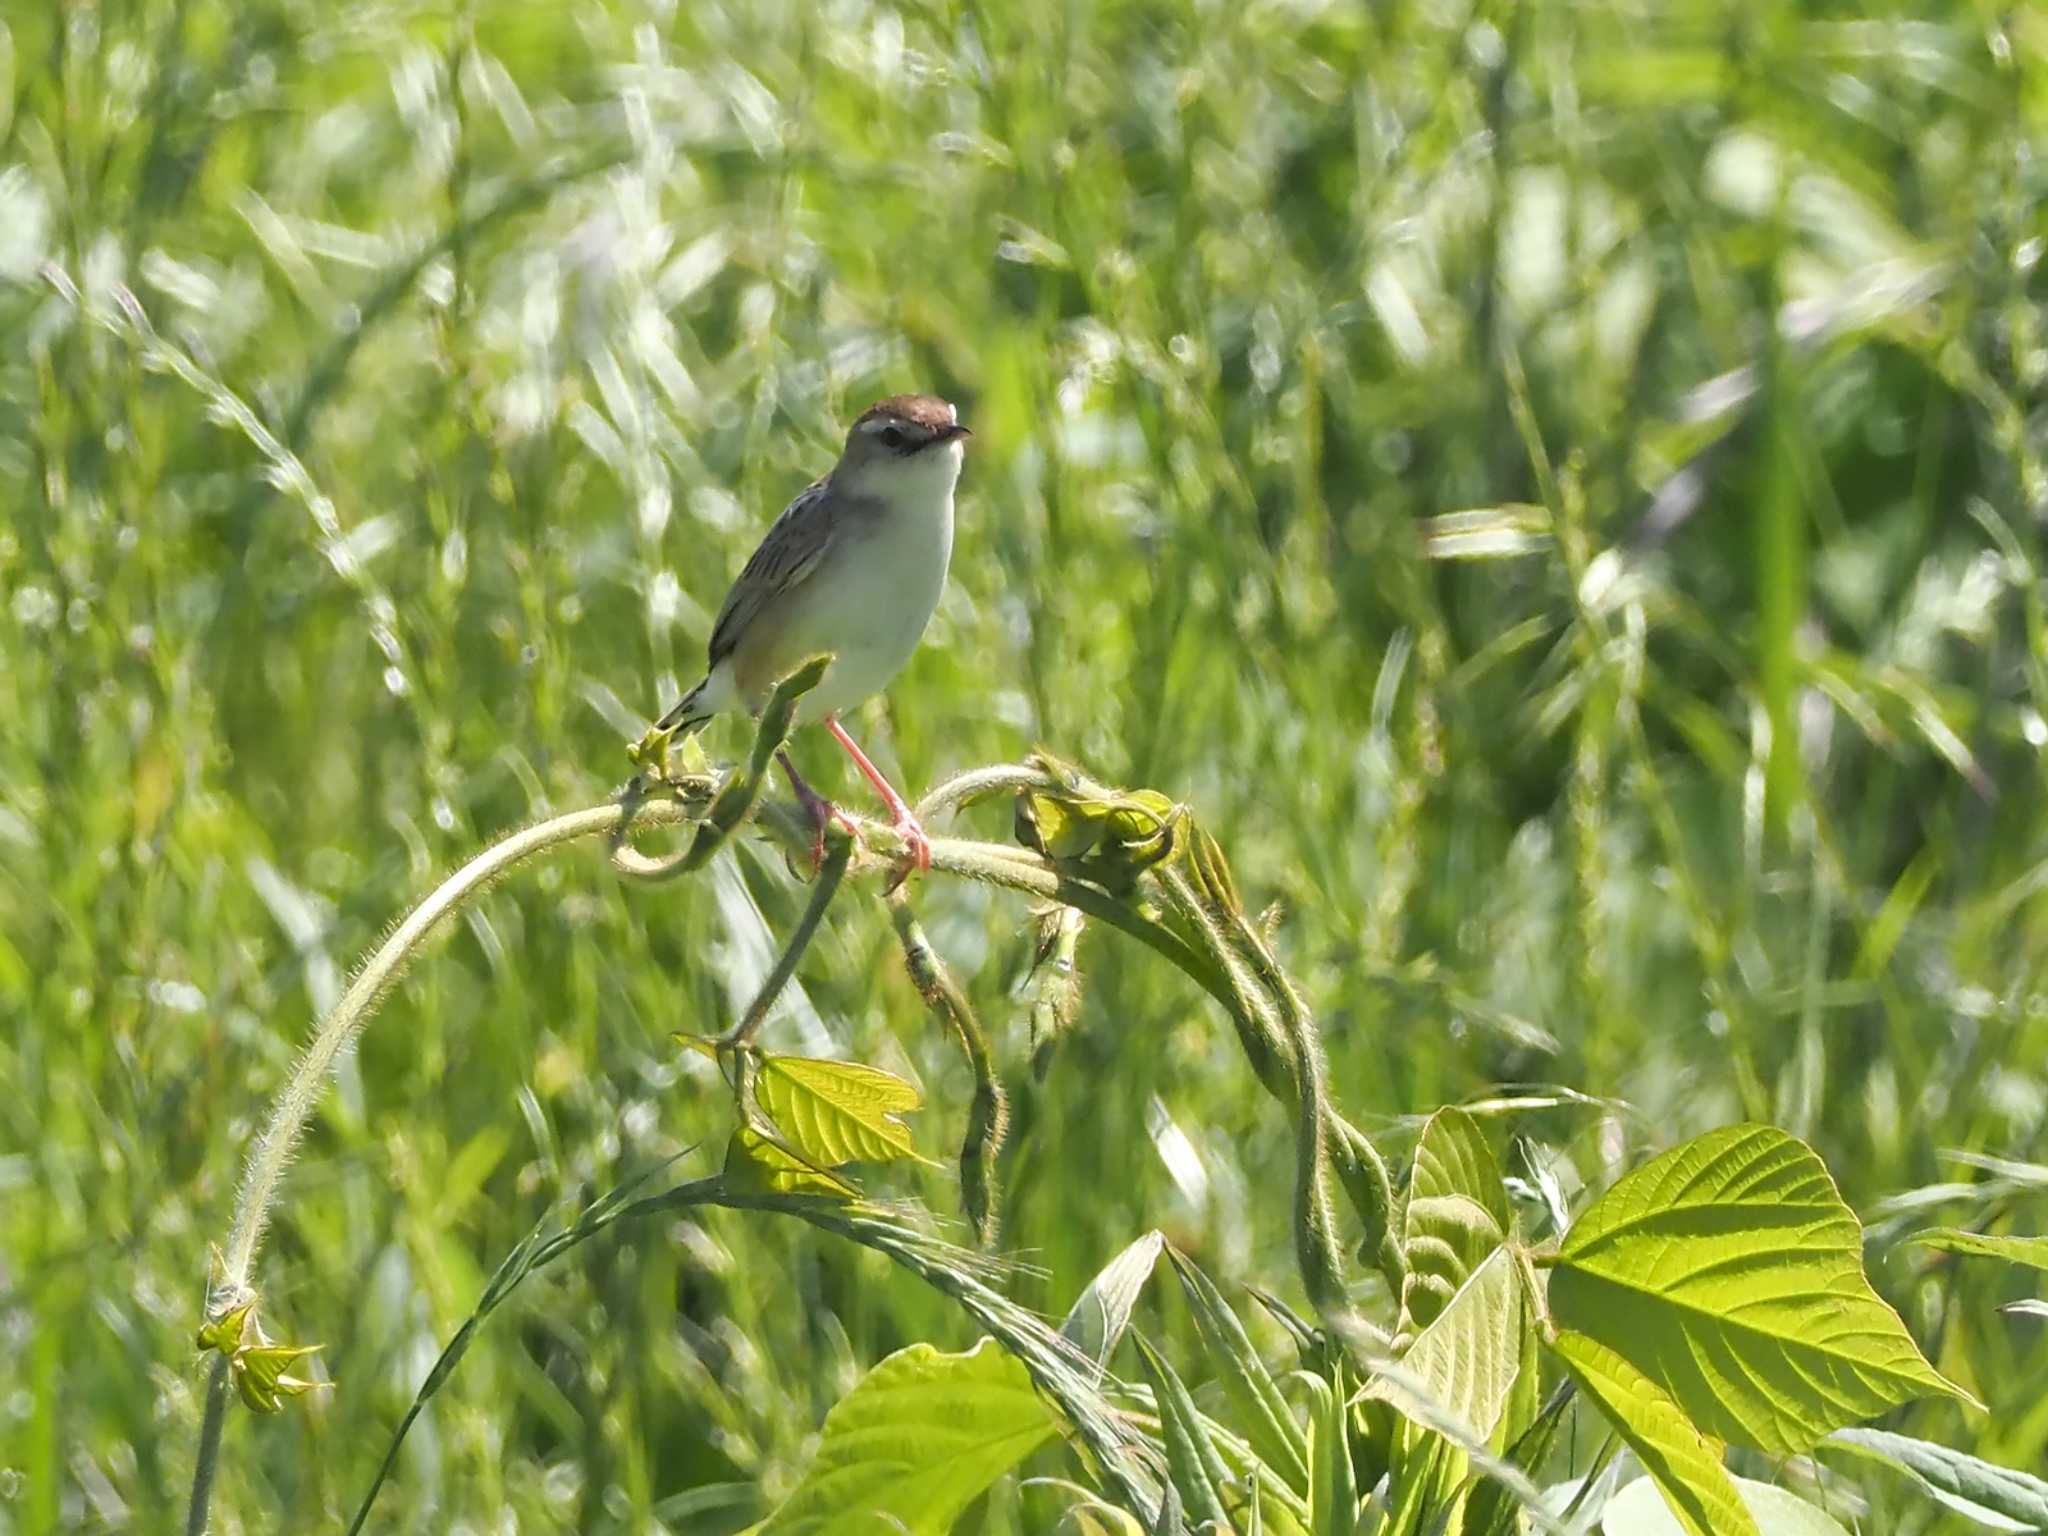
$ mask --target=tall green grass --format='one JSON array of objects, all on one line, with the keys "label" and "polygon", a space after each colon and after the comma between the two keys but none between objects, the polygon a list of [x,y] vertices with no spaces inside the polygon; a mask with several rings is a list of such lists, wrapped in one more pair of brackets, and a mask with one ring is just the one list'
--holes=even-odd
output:
[{"label": "tall green grass", "polygon": [[[1399,1136],[1439,1102],[1486,1099],[1568,1195],[1689,1130],[1753,1115],[1812,1139],[1873,1228],[1873,1270],[1943,1369],[1993,1404],[1984,1421],[1926,1405],[1900,1424],[2020,1467],[2048,1457],[2040,1323],[1996,1314],[2015,1282],[1893,1241],[1931,1220],[2040,1230],[2048,1200],[2048,812],[2044,812],[2048,27],[2028,8],[1498,5],[457,5],[108,0],[0,9],[0,1484],[0,1530],[168,1529],[182,1506],[203,1381],[189,1339],[242,1154],[304,1031],[384,927],[447,868],[522,820],[599,799],[627,773],[621,747],[693,677],[712,612],[753,540],[872,396],[916,386],[956,398],[975,429],[951,589],[916,661],[860,731],[913,789],[1044,742],[1112,783],[1156,786],[1198,808],[1318,1009],[1338,1106]],[[625,888],[595,856],[515,878],[406,981],[341,1075],[299,1157],[261,1274],[267,1314],[325,1349],[338,1386],[289,1419],[231,1422],[217,1527],[337,1524],[420,1380],[502,1256],[541,1218],[728,1127],[716,1074],[668,1039],[728,1027],[806,902],[778,855],[744,846],[703,881]],[[819,1418],[868,1362],[914,1338],[966,1345],[967,1320],[871,1255],[737,1213],[702,1211],[658,1235],[593,1240],[510,1297],[415,1431],[383,1505],[391,1529],[737,1529],[794,1481]],[[1137,1232],[1161,1224],[1221,1282],[1287,1273],[1291,1131],[1244,1075],[1225,1021],[1154,957],[1087,930],[1079,1027],[1031,1073],[1028,912],[1006,895],[935,883],[919,915],[995,1038],[1013,1120],[998,1178],[1020,1300],[1053,1310]],[[959,1145],[972,1078],[917,999],[879,903],[840,900],[768,1037],[889,1065],[925,1083],[924,1147]],[[1000,1488],[978,1518],[988,1530],[1038,1529],[1043,1495]],[[1867,1529],[1919,1530],[1924,1507],[1875,1485]],[[822,787],[861,794],[826,743],[797,742]],[[957,1212],[946,1169],[890,1185]],[[1167,1306],[1147,1334],[1189,1342],[1188,1318]]]}]

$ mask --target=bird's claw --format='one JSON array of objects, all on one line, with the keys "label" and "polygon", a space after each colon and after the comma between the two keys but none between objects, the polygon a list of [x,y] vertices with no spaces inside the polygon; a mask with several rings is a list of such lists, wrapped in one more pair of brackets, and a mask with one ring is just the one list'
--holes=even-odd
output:
[{"label": "bird's claw", "polygon": [[904,843],[903,860],[883,894],[892,892],[904,883],[912,872],[927,873],[931,867],[932,851],[930,840],[916,819],[906,808],[900,811],[892,824],[892,829]]},{"label": "bird's claw", "polygon": [[831,822],[837,821],[847,832],[856,848],[865,849],[866,844],[858,822],[831,802],[822,801],[822,813],[814,813],[814,835],[811,848],[812,870],[813,876],[822,871],[826,858],[826,832]]}]

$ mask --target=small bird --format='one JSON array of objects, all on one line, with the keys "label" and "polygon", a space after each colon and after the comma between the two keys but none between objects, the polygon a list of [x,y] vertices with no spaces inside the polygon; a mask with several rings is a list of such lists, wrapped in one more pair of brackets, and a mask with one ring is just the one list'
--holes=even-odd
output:
[{"label": "small bird", "polygon": [[[728,593],[712,628],[706,674],[654,727],[658,739],[692,732],[717,713],[737,707],[757,712],[777,681],[811,656],[830,652],[835,659],[819,684],[799,701],[797,723],[821,720],[880,794],[917,870],[930,868],[930,844],[907,804],[843,728],[837,717],[886,687],[909,660],[940,599],[951,555],[955,492],[969,432],[949,403],[929,395],[898,395],[873,404],[854,421],[835,468],[801,492],[773,523]],[[819,856],[826,822],[842,814],[801,779],[785,750],[777,758],[817,828]]]}]

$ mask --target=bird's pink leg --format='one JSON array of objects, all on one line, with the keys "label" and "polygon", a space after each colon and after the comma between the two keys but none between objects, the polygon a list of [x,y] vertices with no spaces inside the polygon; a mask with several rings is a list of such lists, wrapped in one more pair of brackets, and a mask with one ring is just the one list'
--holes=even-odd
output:
[{"label": "bird's pink leg", "polygon": [[911,863],[921,872],[930,870],[931,848],[929,840],[907,804],[839,723],[836,714],[827,714],[823,722],[881,796],[892,814],[894,829],[907,845]]},{"label": "bird's pink leg", "polygon": [[814,790],[797,771],[786,750],[779,750],[776,755],[793,791],[813,823],[814,829],[812,856],[814,869],[822,868],[825,855],[824,846],[825,828],[836,818],[849,832],[858,846],[862,841],[857,822]]}]

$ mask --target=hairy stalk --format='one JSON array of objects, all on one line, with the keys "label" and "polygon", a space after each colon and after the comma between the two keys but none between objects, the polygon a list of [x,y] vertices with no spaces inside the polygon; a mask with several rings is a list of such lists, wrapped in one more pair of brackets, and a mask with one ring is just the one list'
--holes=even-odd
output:
[{"label": "hairy stalk", "polygon": [[[210,1311],[217,1316],[247,1298],[249,1273],[290,1154],[340,1052],[349,1045],[428,939],[453,915],[517,865],[562,844],[616,830],[630,813],[624,804],[610,803],[554,817],[510,836],[470,860],[416,906],[368,960],[303,1052],[249,1153]],[[689,820],[689,806],[679,799],[649,801],[630,814],[662,825]]]},{"label": "hairy stalk", "polygon": [[[1395,1295],[1399,1296],[1408,1265],[1395,1226],[1392,1184],[1386,1165],[1371,1141],[1326,1105],[1327,1150],[1336,1174],[1365,1229],[1360,1254],[1379,1269]],[[1298,1052],[1306,1045],[1320,1054],[1319,1035],[1306,1001],[1257,928],[1247,920],[1241,908],[1233,907],[1215,914],[1239,954],[1249,963],[1276,1006],[1284,1031]],[[1325,1068],[1319,1058],[1315,1065],[1319,1073]],[[1189,888],[1185,894],[1192,899],[1198,894]]]},{"label": "hairy stalk", "polygon": [[193,1486],[188,1508],[186,1536],[204,1536],[228,1399],[230,1360],[224,1353],[216,1356],[209,1371]]},{"label": "hairy stalk", "polygon": [[1195,927],[1231,979],[1246,1014],[1256,1018],[1262,1035],[1270,1042],[1283,1041],[1294,1070],[1292,1102],[1296,1117],[1297,1162],[1294,1229],[1297,1260],[1309,1298],[1325,1317],[1349,1319],[1353,1313],[1344,1290],[1343,1265],[1328,1196],[1329,1155],[1326,1122],[1330,1115],[1320,1046],[1301,1013],[1292,1014],[1262,987],[1211,911],[1176,868],[1162,872],[1160,882],[1181,915]]},{"label": "hairy stalk", "polygon": [[957,1037],[974,1073],[975,1089],[959,1159],[963,1204],[983,1246],[995,1243],[999,1222],[999,1189],[992,1172],[1007,1130],[1007,1100],[993,1066],[987,1039],[966,998],[926,936],[900,889],[889,892],[887,900],[911,978],[928,1007]]},{"label": "hairy stalk", "polygon": [[743,1016],[718,1042],[721,1053],[750,1044],[792,976],[815,935],[830,904],[845,878],[852,851],[852,839],[845,829],[836,823],[828,830],[826,859],[820,870],[809,901],[795,931]]},{"label": "hairy stalk", "polygon": [[[246,1298],[250,1269],[285,1165],[336,1057],[355,1037],[426,940],[452,915],[513,867],[559,845],[603,832],[620,836],[633,822],[673,824],[696,818],[692,804],[706,793],[709,781],[695,779],[663,785],[668,794],[650,799],[639,782],[619,801],[555,817],[512,835],[470,860],[420,903],[371,957],[327,1018],[323,1019],[250,1151],[211,1308],[215,1316]],[[797,699],[821,677],[827,661],[818,657],[782,681],[769,701],[746,768],[728,777],[712,798],[688,850],[680,858],[681,868],[699,868],[754,806],[767,764],[788,733]]]},{"label": "hairy stalk", "polygon": [[928,823],[941,815],[955,811],[974,801],[1001,793],[1012,793],[1019,790],[1058,791],[1059,783],[1041,769],[1027,765],[994,765],[962,773],[934,788],[916,805],[914,813],[920,823]]},{"label": "hairy stalk", "polygon": [[1408,1270],[1407,1259],[1401,1246],[1392,1181],[1386,1163],[1370,1139],[1341,1115],[1331,1115],[1330,1155],[1335,1173],[1363,1227],[1360,1256],[1379,1270],[1394,1297],[1400,1296]]},{"label": "hairy stalk", "polygon": [[[565,843],[615,830],[633,813],[622,803],[612,803],[555,817],[508,837],[470,860],[416,906],[369,959],[301,1054],[247,1157],[227,1242],[207,1301],[207,1317],[217,1319],[250,1297],[250,1274],[286,1165],[340,1052],[352,1042],[420,950],[451,917],[519,863]],[[222,1433],[228,1366],[225,1356],[215,1362],[196,1460],[187,1523],[190,1536],[204,1532]],[[680,798],[657,800],[640,807],[636,814],[659,825],[689,820],[691,808]]]}]

